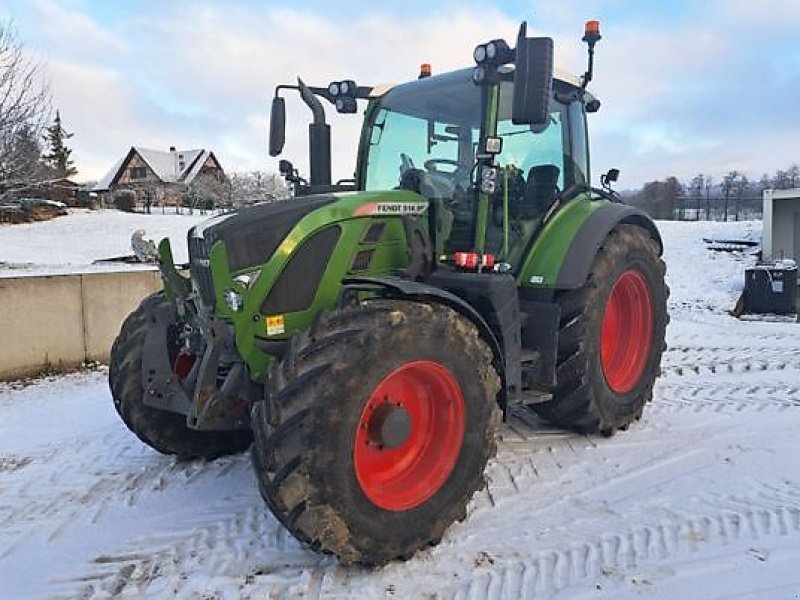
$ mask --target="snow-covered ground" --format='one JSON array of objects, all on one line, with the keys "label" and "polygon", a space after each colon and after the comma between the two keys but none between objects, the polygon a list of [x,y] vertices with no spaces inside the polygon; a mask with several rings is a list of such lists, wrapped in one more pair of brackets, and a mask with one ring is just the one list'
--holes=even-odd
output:
[{"label": "snow-covered ground", "polygon": [[145,229],[146,237],[157,242],[164,237],[170,238],[176,262],[186,262],[188,258],[186,234],[191,227],[208,218],[209,214],[162,214],[158,208],[151,215],[126,213],[115,210],[96,210],[71,209],[68,215],[47,221],[14,225],[0,225],[0,277],[13,277],[23,275],[32,275],[151,268],[151,266],[116,263],[92,264],[96,260],[114,258],[132,254],[130,243],[132,233],[139,229]]},{"label": "snow-covered ground", "polygon": [[498,456],[487,469],[488,486],[472,500],[467,520],[450,528],[441,545],[381,569],[347,568],[301,547],[271,516],[258,495],[246,455],[201,462],[180,463],[146,448],[120,424],[112,408],[104,371],[0,388],[0,598],[361,598],[639,598],[798,598],[800,591],[800,325],[792,322],[740,322],[726,315],[741,288],[743,268],[752,258],[706,251],[701,237],[760,237],[759,224],[662,224],[671,286],[669,344],[653,404],[630,430],[610,438],[588,437],[552,429],[528,414],[519,414],[501,428]]}]

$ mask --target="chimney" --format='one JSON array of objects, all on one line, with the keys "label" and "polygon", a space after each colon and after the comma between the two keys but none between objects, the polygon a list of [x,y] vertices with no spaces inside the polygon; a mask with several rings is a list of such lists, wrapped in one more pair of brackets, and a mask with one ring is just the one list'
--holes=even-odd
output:
[{"label": "chimney", "polygon": [[168,151],[172,154],[173,162],[173,166],[174,180],[177,181],[179,174],[177,158],[176,151],[176,146],[170,146]]}]

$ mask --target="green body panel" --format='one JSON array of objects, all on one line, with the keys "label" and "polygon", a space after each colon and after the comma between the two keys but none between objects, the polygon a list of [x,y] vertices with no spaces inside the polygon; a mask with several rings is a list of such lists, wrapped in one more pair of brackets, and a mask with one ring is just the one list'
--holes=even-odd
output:
[{"label": "green body panel", "polygon": [[517,282],[519,286],[533,287],[550,289],[554,288],[564,259],[578,231],[588,217],[601,206],[608,202],[604,200],[590,200],[589,194],[583,194],[564,205],[546,224],[526,256],[520,256],[516,262],[520,267],[517,272]]},{"label": "green body panel", "polygon": [[[478,204],[475,237],[475,249],[482,254],[485,250],[487,228],[488,224],[490,198],[488,193],[480,192],[478,195]],[[488,87],[487,94],[487,113],[486,120],[484,124],[485,132],[485,136],[495,136],[497,132],[498,111],[499,95],[500,93],[498,84]],[[505,228],[507,231],[507,224]]]},{"label": "green body panel", "polygon": [[[382,275],[401,272],[408,263],[403,215],[425,220],[425,216],[414,216],[427,201],[417,194],[407,191],[341,193],[333,203],[320,207],[301,218],[265,264],[258,268],[232,272],[228,268],[227,251],[224,242],[217,242],[213,247],[210,256],[210,265],[216,296],[216,315],[233,323],[237,350],[247,364],[253,380],[263,382],[273,357],[257,348],[257,340],[278,341],[286,340],[292,333],[307,329],[320,311],[333,308],[339,296],[342,278],[355,275]],[[261,306],[296,250],[311,236],[323,229],[336,226],[340,228],[340,235],[334,250],[327,256],[317,257],[327,265],[313,301],[306,310],[280,315],[261,315]],[[360,250],[374,250],[368,270],[351,271],[352,260]],[[244,303],[241,311],[232,311],[225,303],[224,292],[229,289],[240,294]],[[386,226],[379,240],[375,242],[364,241],[364,236],[371,225],[381,220]],[[384,214],[376,212],[381,204],[390,203],[395,207],[404,205],[409,209],[396,214]],[[282,319],[282,331],[269,334],[267,328],[267,317]],[[255,275],[248,287],[233,278],[244,273]]]}]

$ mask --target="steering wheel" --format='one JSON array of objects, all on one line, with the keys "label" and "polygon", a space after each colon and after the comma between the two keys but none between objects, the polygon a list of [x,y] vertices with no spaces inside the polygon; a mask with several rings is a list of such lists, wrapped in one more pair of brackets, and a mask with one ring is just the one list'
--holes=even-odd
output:
[{"label": "steering wheel", "polygon": [[[457,171],[461,164],[457,160],[441,158],[433,158],[425,161],[424,164],[424,168],[429,172],[438,172],[443,174],[452,175]],[[446,165],[454,167],[453,171],[440,171],[437,167],[439,165]]]}]

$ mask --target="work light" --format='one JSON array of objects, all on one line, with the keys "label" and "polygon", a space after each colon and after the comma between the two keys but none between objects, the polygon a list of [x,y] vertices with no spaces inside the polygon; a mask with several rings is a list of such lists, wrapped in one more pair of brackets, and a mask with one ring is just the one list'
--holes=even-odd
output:
[{"label": "work light", "polygon": [[505,41],[501,39],[496,39],[487,43],[477,46],[473,53],[473,58],[478,65],[487,64],[497,66],[510,62],[514,59],[514,54]]},{"label": "work light", "polygon": [[479,65],[474,68],[472,75],[472,78],[474,83],[479,85],[483,83],[486,79],[487,73],[487,69],[483,65]]},{"label": "work light", "polygon": [[358,92],[358,85],[352,80],[344,80],[330,83],[327,88],[328,100],[332,102],[339,113],[353,113],[357,112],[357,107],[356,96]]}]

